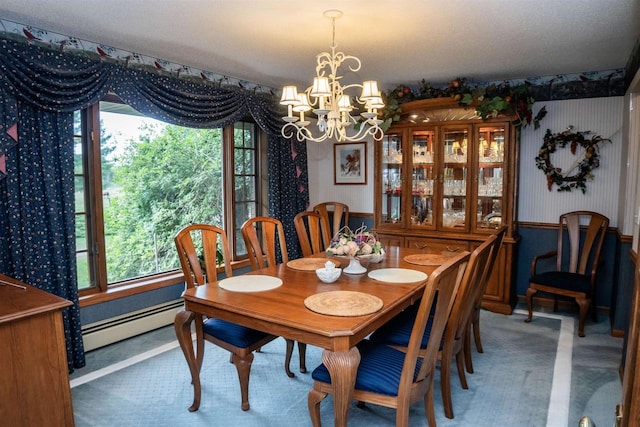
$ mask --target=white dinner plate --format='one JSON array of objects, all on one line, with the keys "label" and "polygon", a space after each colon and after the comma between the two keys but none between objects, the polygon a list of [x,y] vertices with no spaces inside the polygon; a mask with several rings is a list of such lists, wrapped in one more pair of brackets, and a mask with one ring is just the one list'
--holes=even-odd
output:
[{"label": "white dinner plate", "polygon": [[410,269],[398,268],[385,268],[383,269],[379,269],[373,270],[368,273],[368,276],[373,279],[385,282],[394,283],[408,283],[424,281],[428,277],[426,273],[419,271]]},{"label": "white dinner plate", "polygon": [[218,286],[223,289],[234,292],[257,292],[271,290],[276,288],[282,285],[282,281],[280,278],[266,275],[242,275],[240,276],[236,276],[223,279],[218,282]]}]

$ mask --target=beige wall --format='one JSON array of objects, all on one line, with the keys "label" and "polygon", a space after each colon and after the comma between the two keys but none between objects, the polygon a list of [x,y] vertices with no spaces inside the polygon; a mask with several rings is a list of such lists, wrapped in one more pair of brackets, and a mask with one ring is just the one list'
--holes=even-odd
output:
[{"label": "beige wall", "polygon": [[319,143],[307,143],[308,168],[309,180],[310,206],[326,201],[334,201],[346,203],[352,212],[373,213],[373,143],[370,139],[367,143],[367,159],[366,164],[367,176],[366,185],[334,185],[334,154],[333,143],[329,142]]}]

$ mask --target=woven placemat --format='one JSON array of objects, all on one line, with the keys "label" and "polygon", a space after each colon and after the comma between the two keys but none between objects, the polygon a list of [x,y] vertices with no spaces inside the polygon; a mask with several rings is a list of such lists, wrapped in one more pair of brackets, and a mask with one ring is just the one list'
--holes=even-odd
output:
[{"label": "woven placemat", "polygon": [[409,263],[417,265],[430,266],[438,266],[450,261],[452,257],[450,256],[438,254],[415,254],[411,255],[404,256],[404,260]]},{"label": "woven placemat", "polygon": [[383,307],[383,303],[381,299],[375,296],[361,292],[349,291],[332,291],[315,294],[306,298],[304,302],[305,306],[310,310],[320,314],[336,316],[359,316],[371,314],[379,310]]},{"label": "woven placemat", "polygon": [[287,267],[296,270],[310,271],[314,271],[319,268],[324,268],[327,261],[332,261],[338,268],[341,267],[342,261],[333,257],[331,258],[316,258],[311,257],[307,258],[301,258],[293,260],[287,262]]}]

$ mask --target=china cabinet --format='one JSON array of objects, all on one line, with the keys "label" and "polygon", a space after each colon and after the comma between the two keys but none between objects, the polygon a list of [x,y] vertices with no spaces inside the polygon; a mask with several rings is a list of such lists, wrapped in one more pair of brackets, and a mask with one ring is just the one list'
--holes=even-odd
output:
[{"label": "china cabinet", "polygon": [[500,117],[484,121],[477,116],[473,108],[463,109],[452,99],[430,99],[401,104],[402,116],[385,134],[381,142],[375,144],[375,176],[374,229],[384,244],[423,248],[430,252],[452,252],[475,249],[488,235],[504,225],[508,229],[483,301],[483,307],[496,312],[510,314],[516,302],[515,287],[515,255],[518,239],[516,223],[517,219],[517,184],[518,134],[509,117]]}]

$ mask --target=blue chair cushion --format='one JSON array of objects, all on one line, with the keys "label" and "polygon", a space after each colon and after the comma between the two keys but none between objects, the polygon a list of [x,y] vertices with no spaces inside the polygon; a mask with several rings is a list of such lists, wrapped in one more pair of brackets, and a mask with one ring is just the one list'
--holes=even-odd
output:
[{"label": "blue chair cushion", "polygon": [[207,334],[237,347],[244,348],[248,347],[267,336],[268,334],[227,321],[215,318],[211,318],[204,321],[203,332]]},{"label": "blue chair cushion", "polygon": [[[419,304],[416,303],[403,311],[373,333],[369,339],[373,342],[380,344],[385,344],[401,346],[408,346],[411,334],[415,321],[416,314]],[[421,342],[421,347],[423,350],[427,346],[430,336],[436,304],[433,304]],[[444,341],[442,339],[440,349]]]},{"label": "blue chair cushion", "polygon": [[[372,392],[389,396],[397,396],[400,378],[405,358],[405,353],[384,345],[377,344],[368,340],[365,340],[357,345],[361,355],[361,359],[357,373],[355,388],[357,390]],[[331,384],[331,379],[328,370],[323,363],[312,372],[312,377],[314,380]],[[414,381],[421,366],[421,358],[418,359],[414,375]]]},{"label": "blue chair cushion", "polygon": [[591,280],[590,276],[567,272],[549,271],[532,276],[529,280],[531,282],[543,285],[571,291],[589,293],[591,286]]}]

